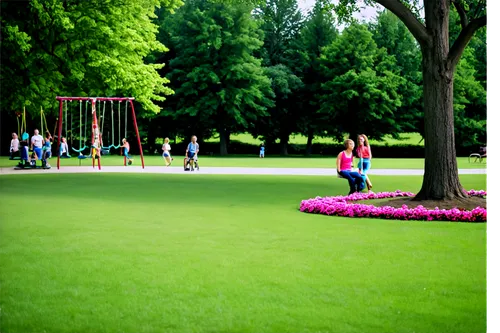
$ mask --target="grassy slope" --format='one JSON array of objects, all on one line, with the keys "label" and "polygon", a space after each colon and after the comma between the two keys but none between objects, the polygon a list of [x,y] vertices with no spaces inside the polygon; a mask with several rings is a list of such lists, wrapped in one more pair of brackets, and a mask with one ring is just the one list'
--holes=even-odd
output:
[{"label": "grassy slope", "polygon": [[[366,332],[484,332],[486,319],[486,225],[389,221],[383,220],[338,218],[297,212],[300,200],[316,196],[343,194],[347,189],[344,181],[331,177],[162,175],[113,174],[1,176],[0,181],[0,263],[0,307],[2,311],[2,332]],[[419,190],[421,177],[372,177],[379,190]],[[465,188],[486,188],[486,176],[461,176]]]}]

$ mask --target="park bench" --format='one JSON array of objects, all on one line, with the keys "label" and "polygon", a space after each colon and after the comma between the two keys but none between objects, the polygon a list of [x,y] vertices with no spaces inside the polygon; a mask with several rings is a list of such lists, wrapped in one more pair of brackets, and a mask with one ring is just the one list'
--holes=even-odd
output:
[{"label": "park bench", "polygon": [[469,163],[471,162],[471,158],[473,163],[479,161],[480,163],[483,162],[483,159],[487,159],[486,160],[490,158],[490,148],[488,147],[480,147],[478,153],[473,153],[469,155]]}]

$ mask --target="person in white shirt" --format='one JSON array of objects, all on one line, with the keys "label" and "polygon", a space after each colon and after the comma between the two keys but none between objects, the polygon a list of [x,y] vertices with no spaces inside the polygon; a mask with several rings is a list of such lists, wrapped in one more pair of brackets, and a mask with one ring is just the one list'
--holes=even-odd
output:
[{"label": "person in white shirt", "polygon": [[31,139],[31,148],[34,152],[36,155],[37,159],[41,160],[42,158],[42,152],[43,142],[44,140],[42,136],[40,134],[39,136],[39,131],[40,130],[36,129],[34,130],[34,134]]},{"label": "person in white shirt", "polygon": [[172,160],[170,153],[171,148],[169,144],[169,137],[165,138],[164,143],[162,147],[163,152],[162,155],[165,161],[167,167],[170,166]]},{"label": "person in white shirt", "polygon": [[61,158],[70,158],[68,145],[65,137],[62,137],[61,140],[60,147],[60,151],[59,153]]},{"label": "person in white shirt", "polygon": [[12,133],[12,138],[10,148],[10,159],[15,159],[13,158],[19,156],[19,141],[17,133],[13,132],[15,133]]}]

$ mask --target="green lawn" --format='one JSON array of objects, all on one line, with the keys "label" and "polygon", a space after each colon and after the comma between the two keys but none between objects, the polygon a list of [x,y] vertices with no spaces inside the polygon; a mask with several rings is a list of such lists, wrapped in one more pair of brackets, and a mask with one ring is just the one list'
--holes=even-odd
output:
[{"label": "green lawn", "polygon": [[[295,168],[334,168],[336,161],[335,157],[275,157],[267,157],[261,160],[257,156],[249,157],[242,157],[237,155],[230,157],[220,157],[200,156],[200,165],[210,167],[272,167]],[[424,169],[424,159],[378,158],[373,158],[372,163],[372,169]],[[486,162],[480,163],[469,163],[467,158],[459,157],[457,160],[459,169],[486,169]],[[75,157],[70,159],[61,159],[61,166],[76,166],[80,165],[92,166],[92,159],[79,160]],[[102,158],[102,166],[123,165],[123,157],[116,155],[109,155]],[[162,156],[145,156],[145,166],[161,166],[165,165]],[[12,167],[16,165],[17,161],[9,161],[7,157],[0,157],[0,167]],[[184,156],[174,156],[173,166],[182,166]],[[140,156],[135,155],[134,165],[140,165]],[[54,168],[57,164],[57,158],[51,158],[50,163]]]},{"label": "green lawn", "polygon": [[[345,194],[348,190],[345,181],[332,177],[257,176],[118,174],[86,174],[14,175],[0,177],[0,263],[0,284],[1,332],[343,332],[486,332],[486,224],[407,222],[370,219],[351,219],[301,213],[298,209],[301,200],[316,196]],[[371,176],[379,191],[407,190],[417,192],[421,184],[421,177],[393,177]],[[486,175],[461,176],[465,188],[486,189]]]},{"label": "green lawn", "polygon": [[[397,140],[389,136],[385,136],[383,140],[370,140],[370,143],[385,144],[393,145],[396,144],[401,144],[424,145],[424,141],[419,133],[404,133],[400,135],[400,139]],[[231,141],[239,141],[243,143],[253,144],[257,145],[262,142],[252,137],[252,134],[244,133],[240,134],[231,135]],[[307,137],[302,135],[291,135],[289,142],[291,144],[307,144]],[[324,138],[318,137],[313,140],[313,143],[339,143],[331,138]],[[219,142],[219,137],[217,136],[205,141],[210,142]]]}]

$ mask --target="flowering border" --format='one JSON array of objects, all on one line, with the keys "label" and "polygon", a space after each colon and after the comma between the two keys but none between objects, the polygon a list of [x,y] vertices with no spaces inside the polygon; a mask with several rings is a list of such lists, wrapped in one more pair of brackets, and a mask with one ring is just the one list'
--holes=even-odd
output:
[{"label": "flowering border", "polygon": [[[350,203],[347,201],[352,201],[401,197],[413,197],[414,193],[398,191],[392,192],[366,193],[355,193],[347,196],[319,197],[301,201],[300,208],[301,212],[349,217],[367,217],[387,219],[410,220],[467,222],[486,222],[487,216],[487,211],[485,208],[477,207],[470,211],[457,208],[447,210],[436,207],[434,210],[426,208],[420,205],[415,208],[408,208],[407,204],[399,208],[385,206],[377,207],[373,205],[364,204]],[[486,191],[480,190],[471,190],[465,192],[470,196],[486,197]]]}]

